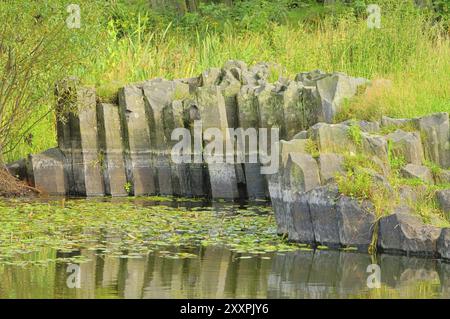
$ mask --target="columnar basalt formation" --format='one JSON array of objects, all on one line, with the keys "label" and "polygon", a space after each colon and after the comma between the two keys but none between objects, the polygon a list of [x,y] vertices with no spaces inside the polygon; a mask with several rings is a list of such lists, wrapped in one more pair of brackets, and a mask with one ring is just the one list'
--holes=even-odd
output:
[{"label": "columnar basalt formation", "polygon": [[[447,176],[450,171],[445,159],[450,153],[450,133],[447,113],[439,113],[410,120],[395,120],[383,117],[383,123],[348,121],[337,124],[317,123],[290,141],[281,141],[280,146],[281,166],[278,172],[268,177],[269,189],[279,234],[287,234],[289,239],[297,242],[339,248],[353,247],[365,251],[370,247],[383,251],[427,256],[448,258],[448,229],[425,224],[420,215],[413,213],[419,194],[407,194],[407,186],[400,187],[398,199],[394,194],[390,197],[394,203],[398,202],[389,214],[377,215],[375,206],[370,200],[353,198],[342,194],[338,185],[354,182],[351,178],[360,175],[367,176],[378,187],[372,191],[395,193],[389,181],[392,165],[398,165],[399,177],[408,180],[413,184],[433,185],[436,190],[436,203],[448,220],[450,200]],[[427,123],[427,131],[422,131],[424,127],[413,123]],[[350,179],[341,179],[341,184],[336,183],[337,179],[350,175]],[[382,130],[393,132],[383,134]],[[435,122],[436,126],[430,125],[431,121]],[[426,144],[433,140],[433,145]]]},{"label": "columnar basalt formation", "polygon": [[[355,96],[358,86],[367,84],[367,80],[354,78],[341,74],[329,74],[319,71],[299,74],[294,81],[280,77],[272,84],[269,79],[283,70],[280,66],[260,63],[250,67],[240,61],[229,61],[221,68],[212,68],[205,71],[197,78],[174,80],[157,79],[128,85],[118,90],[117,103],[104,103],[96,96],[95,89],[80,86],[75,79],[67,79],[57,86],[59,122],[57,132],[61,163],[56,159],[47,160],[45,154],[29,157],[33,183],[49,194],[80,196],[168,195],[185,196],[206,196],[216,199],[234,200],[239,198],[264,199],[269,195],[266,177],[261,172],[260,150],[248,148],[248,130],[253,130],[277,128],[282,139],[289,139],[319,121],[332,121],[343,99]],[[175,128],[190,128],[192,138],[198,133],[194,127],[197,121],[202,121],[200,141],[200,149],[212,141],[205,131],[213,128],[221,131],[225,139],[243,147],[240,153],[224,149],[222,155],[226,158],[243,157],[243,161],[232,163],[216,163],[207,161],[203,152],[191,144],[191,162],[174,163],[171,157],[171,150],[175,144],[171,135]],[[65,186],[48,183],[38,171],[40,166],[52,171],[53,175],[60,174],[62,164],[64,175],[57,177]],[[242,128],[244,134],[230,135],[229,128]],[[257,162],[245,161],[256,154]]]},{"label": "columnar basalt formation", "polygon": [[[96,94],[95,89],[80,86],[76,79],[67,79],[57,85],[57,126],[58,146],[9,165],[11,172],[50,195],[88,196],[167,195],[231,200],[246,199],[271,199],[279,234],[285,234],[291,241],[339,248],[351,246],[361,250],[377,247],[382,250],[449,258],[449,231],[427,225],[409,210],[418,196],[408,185],[398,188],[400,203],[390,214],[378,215],[374,204],[367,199],[361,200],[340,193],[338,178],[347,175],[369,177],[377,186],[377,191],[394,193],[389,180],[393,158],[399,178],[412,179],[411,183],[436,184],[436,205],[448,219],[450,203],[448,191],[450,180],[450,130],[448,113],[439,113],[412,119],[394,119],[383,116],[380,122],[356,121],[350,120],[340,123],[332,123],[344,100],[356,95],[362,85],[371,85],[367,80],[338,73],[330,74],[319,71],[298,74],[293,81],[280,77],[272,84],[273,75],[281,72],[281,66],[260,63],[250,67],[239,61],[228,61],[223,68],[212,68],[203,72],[199,77],[175,80],[156,79],[128,85],[118,90],[116,102],[104,103]],[[279,159],[279,168],[273,174],[263,174],[262,168],[269,155],[259,142],[264,130],[268,130],[268,145],[272,145],[270,153]],[[215,162],[208,151],[215,137],[211,130],[223,136],[222,149],[215,149],[213,154],[226,162]],[[183,146],[182,161],[174,161],[173,150],[181,136],[190,141]],[[348,156],[355,162],[362,160],[371,162],[371,167],[348,167]],[[280,141],[270,134],[272,128],[278,129]],[[251,138],[256,138],[257,147],[249,147]]]}]

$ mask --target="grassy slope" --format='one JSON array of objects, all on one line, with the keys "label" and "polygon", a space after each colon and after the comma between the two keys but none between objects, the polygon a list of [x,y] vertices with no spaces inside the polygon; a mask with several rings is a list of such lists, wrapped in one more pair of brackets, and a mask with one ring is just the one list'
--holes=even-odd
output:
[{"label": "grassy slope", "polygon": [[[156,77],[179,78],[198,75],[202,71],[213,66],[220,66],[229,59],[240,59],[250,64],[262,61],[275,62],[285,67],[285,75],[292,76],[298,72],[320,68],[327,71],[340,71],[356,76],[363,76],[372,79],[392,79],[392,87],[380,86],[373,89],[368,94],[348,102],[340,117],[377,118],[382,114],[398,117],[410,117],[440,111],[450,111],[450,41],[439,28],[427,22],[426,16],[409,6],[387,8],[383,12],[382,29],[369,30],[364,19],[357,19],[351,14],[339,14],[339,18],[332,14],[324,14],[318,7],[302,8],[290,12],[286,24],[269,25],[262,29],[244,31],[225,25],[220,32],[208,30],[183,32],[170,25],[165,28],[149,29],[149,22],[145,14],[136,16],[132,24],[133,32],[121,37],[118,28],[111,23],[105,29],[107,38],[99,43],[100,53],[92,59],[92,64],[83,67],[78,73],[86,84],[95,85],[103,99],[111,99],[118,88],[127,83]],[[7,160],[13,160],[32,152],[37,152],[55,145],[54,117],[50,116],[33,130],[33,146],[22,143],[16,151],[8,155]]]}]

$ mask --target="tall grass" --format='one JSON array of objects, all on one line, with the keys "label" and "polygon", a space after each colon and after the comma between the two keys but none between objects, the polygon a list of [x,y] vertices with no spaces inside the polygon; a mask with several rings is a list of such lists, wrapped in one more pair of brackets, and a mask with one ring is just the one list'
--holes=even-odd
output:
[{"label": "tall grass", "polygon": [[[227,23],[220,33],[203,26],[192,32],[181,31],[172,24],[153,30],[149,28],[145,15],[138,15],[133,33],[122,36],[113,23],[109,23],[105,31],[107,40],[98,45],[103,49],[92,60],[90,65],[80,68],[78,74],[87,84],[96,86],[99,94],[105,100],[112,99],[118,88],[124,84],[158,77],[177,78],[196,76],[209,67],[220,66],[229,59],[243,60],[249,64],[265,61],[283,65],[285,75],[292,77],[298,72],[316,69],[332,72],[337,71],[373,79],[387,79],[392,81],[392,86],[375,86],[362,95],[346,104],[339,118],[379,118],[381,114],[397,117],[408,117],[442,111],[450,111],[450,41],[447,32],[436,23],[432,23],[426,13],[405,2],[405,5],[392,5],[383,9],[382,29],[368,29],[365,19],[358,19],[353,15],[321,18],[313,27],[303,21],[268,25],[264,30],[239,32]],[[51,118],[38,129],[46,126],[46,132],[52,132],[53,124]],[[10,159],[23,156],[25,149],[19,149]],[[43,148],[54,144],[54,139],[38,144]]]},{"label": "tall grass", "polygon": [[390,79],[393,84],[392,88],[383,87],[378,90],[372,90],[369,95],[353,101],[345,111],[345,116],[366,117],[375,117],[381,114],[396,116],[413,116],[450,109],[450,41],[447,34],[437,25],[431,23],[426,14],[411,7],[398,7],[383,14],[382,29],[368,29],[365,21],[352,16],[342,17],[337,21],[331,17],[322,19],[314,30],[304,23],[284,25],[272,25],[260,32],[239,33],[230,26],[220,33],[204,29],[192,34],[180,33],[169,24],[166,29],[143,34],[138,31],[133,35],[115,41],[116,32],[112,27],[108,31],[112,40],[106,47],[106,54],[95,59],[92,72],[86,77],[87,82],[96,85],[104,96],[110,95],[120,86],[126,83],[157,77],[176,78],[195,76],[207,68],[221,65],[229,59],[240,59],[250,64],[262,61],[277,63],[284,67],[286,75],[292,76],[301,71],[320,69],[331,72],[338,71],[371,79]]}]

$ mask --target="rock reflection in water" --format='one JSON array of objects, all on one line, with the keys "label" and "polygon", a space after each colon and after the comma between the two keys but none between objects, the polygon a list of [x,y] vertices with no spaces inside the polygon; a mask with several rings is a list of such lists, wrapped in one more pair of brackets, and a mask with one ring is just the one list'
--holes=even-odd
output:
[{"label": "rock reflection in water", "polygon": [[[242,259],[240,254],[218,247],[200,247],[184,250],[196,254],[198,258],[186,259],[175,259],[165,258],[159,253],[154,253],[142,258],[120,258],[106,255],[97,255],[93,250],[83,250],[78,253],[90,258],[89,262],[80,265],[81,288],[68,288],[67,283],[68,275],[66,263],[52,263],[47,266],[31,266],[21,267],[4,265],[0,267],[0,298],[200,298],[389,298],[393,297],[412,298],[450,298],[450,265],[436,260],[384,255],[380,255],[375,259],[381,268],[382,289],[368,289],[366,282],[369,275],[366,271],[368,266],[374,262],[372,256],[353,252],[343,252],[323,250],[272,254],[270,259],[255,257],[248,259]],[[49,250],[34,257],[44,259],[46,254],[56,254]]]}]

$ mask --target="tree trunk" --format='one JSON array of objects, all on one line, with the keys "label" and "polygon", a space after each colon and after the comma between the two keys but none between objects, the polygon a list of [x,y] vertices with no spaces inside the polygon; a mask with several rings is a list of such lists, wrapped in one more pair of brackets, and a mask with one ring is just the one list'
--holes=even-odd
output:
[{"label": "tree trunk", "polygon": [[184,15],[187,11],[187,4],[185,0],[150,0],[150,4],[151,8],[158,11],[169,10],[174,11],[178,14],[180,15]]},{"label": "tree trunk", "polygon": [[[176,11],[178,14],[183,15],[187,12],[196,12],[199,8],[201,2],[208,3],[212,1],[204,0],[150,0],[150,5],[152,9],[159,11],[167,10]],[[222,0],[222,2],[229,6],[233,6],[233,0]]]},{"label": "tree trunk", "polygon": [[199,9],[198,8],[199,3],[196,3],[199,1],[193,0],[186,0],[187,6],[188,11],[191,12],[195,12]]}]

